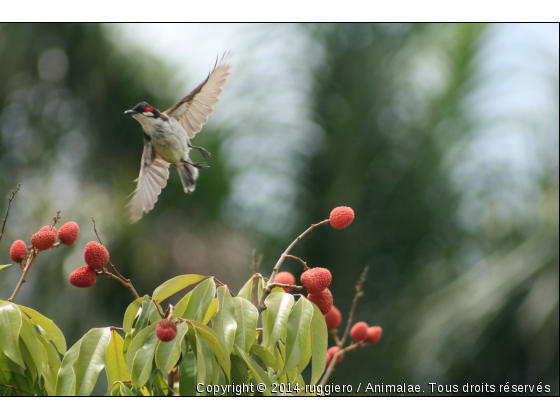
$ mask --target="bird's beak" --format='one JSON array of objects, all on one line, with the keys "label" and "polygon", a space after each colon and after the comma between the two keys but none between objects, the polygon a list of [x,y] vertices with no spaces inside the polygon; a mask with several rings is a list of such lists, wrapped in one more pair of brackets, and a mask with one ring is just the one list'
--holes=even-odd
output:
[{"label": "bird's beak", "polygon": [[137,114],[138,112],[134,110],[128,110],[124,112],[124,115],[130,115]]}]

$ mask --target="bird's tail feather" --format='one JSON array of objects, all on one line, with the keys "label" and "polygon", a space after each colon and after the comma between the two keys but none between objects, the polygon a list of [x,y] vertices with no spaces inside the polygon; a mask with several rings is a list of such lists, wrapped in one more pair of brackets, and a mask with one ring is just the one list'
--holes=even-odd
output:
[{"label": "bird's tail feather", "polygon": [[[185,163],[184,165],[177,167],[185,193],[190,193],[194,192],[199,174],[199,170],[191,165]],[[190,158],[186,160],[190,163],[192,162]]]}]

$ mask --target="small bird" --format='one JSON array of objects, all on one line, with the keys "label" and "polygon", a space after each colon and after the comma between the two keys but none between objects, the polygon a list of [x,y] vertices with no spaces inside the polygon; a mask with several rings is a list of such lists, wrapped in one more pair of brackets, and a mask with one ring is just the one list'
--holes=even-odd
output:
[{"label": "small bird", "polygon": [[191,149],[197,149],[204,157],[209,158],[210,154],[204,147],[194,146],[191,141],[208,120],[208,116],[212,113],[230,73],[231,66],[228,62],[229,54],[225,53],[204,81],[167,111],[162,112],[145,102],[138,103],[133,109],[125,111],[124,115],[131,115],[142,125],[144,141],[144,145],[139,176],[135,181],[137,185],[132,198],[127,206],[129,218],[132,223],[139,221],[143,215],[153,209],[161,190],[166,186],[169,175],[169,165],[173,164],[177,167],[185,193],[192,193],[195,189],[200,169],[210,168],[206,163],[194,163],[189,156]]}]

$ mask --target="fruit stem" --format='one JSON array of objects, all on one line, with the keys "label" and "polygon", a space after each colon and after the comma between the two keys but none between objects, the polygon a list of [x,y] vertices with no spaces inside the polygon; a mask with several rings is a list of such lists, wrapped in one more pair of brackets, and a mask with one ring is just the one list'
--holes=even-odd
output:
[{"label": "fruit stem", "polygon": [[33,249],[32,248],[31,253],[31,254],[26,264],[21,277],[12,295],[8,300],[9,302],[13,302],[17,296],[21,287],[26,281],[26,277],[37,255],[37,250]]},{"label": "fruit stem", "polygon": [[140,297],[136,291],[130,280],[125,278],[121,276],[118,276],[109,271],[105,268],[103,268],[98,274],[106,275],[107,276],[116,280],[120,283],[125,287],[129,289],[133,296],[137,299]]},{"label": "fruit stem", "polygon": [[268,279],[267,285],[264,289],[257,309],[261,313],[266,307],[264,303],[266,299],[270,294],[272,290],[271,284],[274,284],[274,280],[279,271],[281,266],[289,254],[292,248],[306,235],[316,228],[323,225],[327,224],[331,221],[327,219],[312,225],[295,239],[287,248],[280,257],[275,266],[269,280]]}]

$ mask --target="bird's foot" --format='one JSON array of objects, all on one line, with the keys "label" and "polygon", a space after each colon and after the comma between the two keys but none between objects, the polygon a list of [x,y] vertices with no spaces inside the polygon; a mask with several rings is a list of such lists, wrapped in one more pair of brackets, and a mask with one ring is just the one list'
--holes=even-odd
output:
[{"label": "bird's foot", "polygon": [[197,149],[205,158],[209,158],[211,157],[211,153],[209,151],[202,147],[196,146],[190,146],[190,148]]},{"label": "bird's foot", "polygon": [[194,163],[186,161],[185,162],[184,160],[182,165],[187,164],[194,167],[198,169],[209,169],[210,167],[207,163],[203,162],[198,163]]}]

